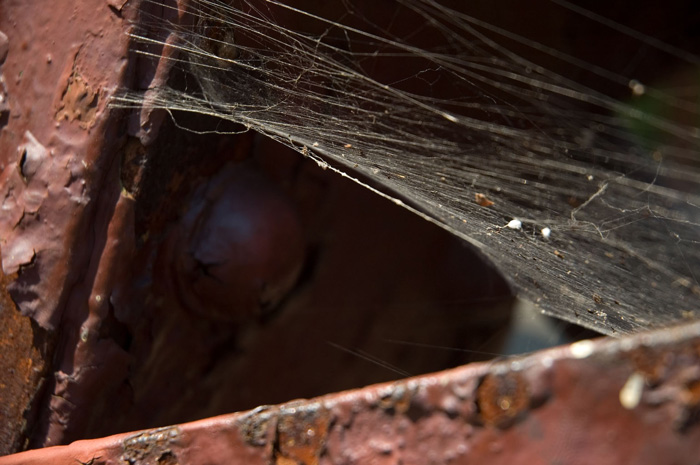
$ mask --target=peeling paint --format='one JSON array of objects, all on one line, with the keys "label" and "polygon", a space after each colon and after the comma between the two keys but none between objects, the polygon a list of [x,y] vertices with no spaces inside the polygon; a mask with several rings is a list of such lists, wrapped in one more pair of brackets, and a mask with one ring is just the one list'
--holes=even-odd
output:
[{"label": "peeling paint", "polygon": [[70,76],[63,92],[60,105],[55,115],[56,121],[60,121],[67,120],[71,122],[77,120],[83,129],[87,129],[93,126],[96,118],[99,100],[99,90],[94,90],[85,80],[81,75],[75,73]]},{"label": "peeling paint", "polygon": [[31,241],[22,239],[21,238],[9,244],[3,244],[2,252],[3,256],[2,265],[3,272],[7,275],[10,275],[19,272],[21,267],[26,266],[34,262],[36,259],[37,252],[33,247]]},{"label": "peeling paint", "polygon": [[0,65],[3,64],[7,57],[7,56],[9,49],[9,43],[7,35],[0,31]]},{"label": "peeling paint", "polygon": [[32,179],[48,156],[46,148],[41,144],[39,142],[30,131],[25,131],[25,138],[26,141],[20,149],[21,156],[19,157],[18,168],[26,184]]}]

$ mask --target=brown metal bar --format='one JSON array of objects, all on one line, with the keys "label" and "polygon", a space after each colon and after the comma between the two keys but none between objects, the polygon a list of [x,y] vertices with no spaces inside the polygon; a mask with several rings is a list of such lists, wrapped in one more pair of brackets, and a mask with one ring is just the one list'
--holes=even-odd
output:
[{"label": "brown metal bar", "polygon": [[53,463],[58,464],[154,464],[167,463],[190,464],[424,464],[428,463],[551,464],[697,464],[700,448],[700,324],[695,324],[618,339],[587,340],[523,357],[470,365],[451,370],[312,399],[287,403],[175,426],[77,442],[70,445],[25,452],[0,458],[0,465]]}]

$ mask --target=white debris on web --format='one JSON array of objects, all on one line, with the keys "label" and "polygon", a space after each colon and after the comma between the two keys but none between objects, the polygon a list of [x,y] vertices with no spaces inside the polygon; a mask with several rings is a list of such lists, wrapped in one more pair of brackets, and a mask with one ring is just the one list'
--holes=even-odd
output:
[{"label": "white debris on web", "polygon": [[[184,18],[181,25],[144,14],[132,37],[146,57],[169,34],[167,45],[180,53],[169,57],[188,75],[187,85],[162,88],[148,94],[126,93],[114,99],[113,106],[164,108],[172,114],[182,111],[214,116],[241,124],[309,155],[312,151],[340,173],[354,171],[391,195],[398,193],[415,209],[471,243],[508,274],[525,298],[538,302],[547,313],[612,335],[681,320],[683,314],[700,308],[700,137],[698,100],[655,87],[638,68],[632,77],[562,53],[552,44],[542,44],[479,19],[477,2],[460,2],[459,12],[433,0],[387,0],[389,9],[350,0],[309,12],[277,0],[241,0],[232,4],[218,0],[191,0]],[[621,28],[609,31],[661,54],[675,63],[675,76],[700,64],[697,56]],[[513,218],[506,227],[520,231],[523,217],[530,224],[556,225],[557,251],[551,251],[551,227],[529,234],[493,234],[503,226],[504,218]],[[565,8],[559,4],[527,2],[527,7],[547,15],[545,8]],[[560,75],[535,61],[544,56],[559,67]],[[473,199],[479,193],[490,200],[488,208]],[[145,0],[167,11],[172,5]],[[577,82],[575,78],[592,75],[594,79]],[[572,23],[579,13],[568,10]],[[543,266],[531,267],[533,257]],[[609,296],[600,303],[593,296]]]},{"label": "white debris on web", "polygon": [[642,96],[645,92],[645,86],[637,80],[634,79],[629,81],[629,86],[632,91],[633,95],[637,97]]},{"label": "white debris on web", "polygon": [[510,229],[517,230],[523,229],[522,228],[522,222],[518,219],[513,219],[507,223],[506,227]]}]

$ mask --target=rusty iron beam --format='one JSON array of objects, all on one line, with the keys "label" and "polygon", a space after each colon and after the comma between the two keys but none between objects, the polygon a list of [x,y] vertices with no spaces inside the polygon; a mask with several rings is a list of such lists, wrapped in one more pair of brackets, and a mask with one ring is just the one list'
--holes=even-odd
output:
[{"label": "rusty iron beam", "polygon": [[[107,101],[117,87],[161,82],[168,77],[167,58],[160,61],[156,70],[129,62],[127,31],[140,2],[84,0],[77,8],[46,8],[41,2],[8,0],[0,4],[0,61],[6,81],[0,82],[0,187],[5,198],[14,202],[0,218],[4,272],[0,276],[0,417],[0,453],[27,448],[31,422],[46,430],[35,445],[57,444],[93,431],[101,412],[125,412],[128,366],[147,357],[136,351],[129,352],[118,343],[121,320],[130,322],[119,293],[130,284],[126,264],[134,258],[137,200],[154,200],[139,193],[144,148],[126,135],[138,136],[145,146],[154,140],[163,116],[143,111],[126,122],[108,109]],[[697,464],[700,405],[699,324],[692,325],[616,340],[587,341],[525,357],[471,365],[430,375],[158,429],[118,435],[0,457],[0,465],[20,463],[269,463],[506,463]],[[169,406],[184,403],[179,388],[189,382],[178,364],[169,372],[161,365],[149,394]],[[284,351],[289,325],[279,323],[275,333],[258,339],[261,348]],[[195,341],[209,351],[205,338],[189,335],[169,345],[191,352]],[[197,319],[182,319],[168,306],[170,320],[159,319],[162,328],[180,328]],[[209,384],[226,394],[220,382],[250,378],[231,373]],[[106,296],[112,294],[116,317],[108,310]],[[183,359],[161,351],[161,360]],[[106,414],[101,426],[120,420]],[[165,387],[176,385],[169,396],[163,394]],[[205,365],[209,357],[200,356],[198,363]],[[312,364],[300,357],[299,366]]]},{"label": "rusty iron beam", "polygon": [[501,464],[658,464],[695,465],[700,457],[700,322],[684,326],[617,339],[586,340],[522,357],[473,364],[446,371],[365,388],[177,425],[25,452],[0,458],[0,465],[69,464],[229,464],[459,464],[478,463]]}]

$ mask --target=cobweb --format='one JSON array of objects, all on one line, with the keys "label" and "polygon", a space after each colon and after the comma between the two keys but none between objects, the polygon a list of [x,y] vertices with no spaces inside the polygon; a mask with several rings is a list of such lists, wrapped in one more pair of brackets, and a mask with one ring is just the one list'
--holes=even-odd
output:
[{"label": "cobweb", "polygon": [[[536,304],[544,313],[609,334],[624,333],[695,317],[700,309],[700,251],[700,192],[698,102],[677,93],[656,89],[604,67],[600,67],[431,0],[359,1],[320,2],[313,10],[297,8],[275,0],[197,0],[187,4],[184,13],[169,4],[147,4],[132,35],[140,53],[168,60],[187,74],[185,86],[167,86],[119,95],[113,102],[117,106],[200,113],[239,123],[244,130],[255,130],[297,150],[320,165],[345,175],[468,241],[496,265],[523,298]],[[613,24],[621,35],[662,51],[697,74],[700,58],[642,34]],[[578,9],[575,5],[558,0],[558,8]]]}]

